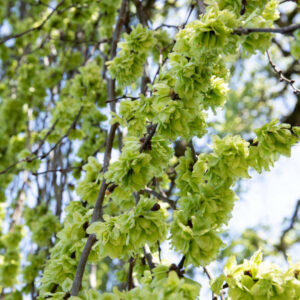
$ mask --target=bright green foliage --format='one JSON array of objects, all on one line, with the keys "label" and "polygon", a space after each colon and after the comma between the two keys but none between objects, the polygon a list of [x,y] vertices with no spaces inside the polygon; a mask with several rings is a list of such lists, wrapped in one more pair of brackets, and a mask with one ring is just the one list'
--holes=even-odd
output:
[{"label": "bright green foliage", "polygon": [[128,128],[129,135],[135,135],[142,136],[146,131],[145,125],[146,117],[145,113],[151,113],[151,103],[148,98],[146,98],[142,95],[140,95],[140,101],[136,101],[126,100],[122,101],[120,105],[120,113],[123,117],[115,116],[117,121],[123,126]]},{"label": "bright green foliage", "polygon": [[101,166],[95,157],[89,157],[88,160],[88,164],[84,165],[83,168],[86,172],[85,178],[81,181],[78,183],[76,191],[83,201],[87,201],[88,203],[93,205],[95,203],[99,190],[100,186],[101,172],[100,174],[101,168]]},{"label": "bright green foliage", "polygon": [[[101,71],[102,61],[98,59],[88,63],[84,66],[79,68],[79,73],[70,80],[62,90],[60,99],[52,113],[52,123],[57,122],[55,128],[48,137],[47,141],[56,142],[68,131],[74,120],[81,110],[80,118],[82,123],[81,125],[81,129],[72,129],[69,134],[69,138],[73,140],[83,140],[76,155],[84,161],[85,161],[104,143],[105,137],[104,133],[100,127],[99,131],[98,123],[104,121],[108,118],[98,110],[99,107],[103,107],[105,104],[106,97],[104,96],[106,91],[106,83],[98,76]],[[47,134],[46,130],[41,133],[41,139]]]},{"label": "bright green foliage", "polygon": [[143,68],[150,48],[152,48],[155,41],[153,37],[153,33],[145,28],[140,24],[135,28],[133,28],[130,34],[125,34],[124,37],[125,42],[119,43],[120,50],[121,49],[116,58],[108,63],[108,69],[112,77],[116,78],[121,87],[128,85],[135,82],[138,78],[142,76],[143,72]]},{"label": "bright green foliage", "polygon": [[[236,20],[236,27],[247,27],[251,28],[260,27],[258,28],[271,27],[273,22],[279,18],[278,4],[278,0],[265,1],[267,0],[260,1],[252,0],[247,2],[246,8],[244,14],[240,14],[242,7],[242,2],[237,0],[226,0],[210,1],[210,0],[206,2],[213,5],[217,5],[220,10],[230,11],[236,15],[232,18]],[[256,50],[265,51],[270,45],[270,35],[265,33],[252,33],[252,34],[241,37],[242,46],[244,54],[249,55],[253,54]]]},{"label": "bright green foliage", "polygon": [[249,178],[248,171],[251,166],[261,172],[261,164],[268,170],[280,154],[289,155],[292,144],[296,143],[299,139],[288,124],[276,125],[279,120],[275,120],[255,131],[257,135],[252,146],[239,136],[226,136],[223,140],[216,136],[213,137],[213,153],[199,155],[195,162],[190,151],[187,151],[185,156],[181,158],[177,169],[178,177],[176,183],[180,190],[178,194],[182,197],[178,200],[182,210],[176,213],[171,228],[171,241],[175,249],[186,256],[185,264],[205,265],[215,258],[222,243],[220,239],[216,234],[221,230],[223,224],[227,224],[236,198],[234,194],[230,189],[239,178]]},{"label": "bright green foliage", "polygon": [[247,160],[249,153],[249,143],[244,140],[238,136],[226,136],[223,140],[214,135],[213,140],[213,154],[207,156],[206,158],[208,162],[207,165],[207,173],[202,177],[215,187],[219,187],[223,186],[225,187],[230,185],[240,177],[249,177],[247,170],[248,169]]},{"label": "bright green foliage", "polygon": [[210,87],[208,91],[205,94],[204,108],[208,109],[210,106],[213,110],[215,107],[222,106],[227,98],[228,88],[223,78],[217,78],[216,76],[212,76],[211,81]]},{"label": "bright green foliage", "polygon": [[100,11],[101,17],[99,21],[100,34],[104,37],[111,37],[113,32],[112,28],[115,22],[115,18],[117,13],[118,8],[120,7],[121,1],[122,0],[112,0],[114,1],[108,0],[104,0],[99,3],[97,7]]},{"label": "bright green foliage", "polygon": [[[86,238],[85,228],[87,228],[91,215],[86,208],[84,208],[80,202],[71,202],[66,209],[67,216],[65,220],[63,229],[57,235],[58,241],[55,246],[51,250],[51,258],[47,263],[41,281],[40,297],[43,299],[43,297],[50,296],[57,299],[62,299],[65,294],[65,285],[67,282],[72,283],[74,277],[74,273],[81,254],[81,249],[83,248]],[[93,259],[92,255],[90,259]]]},{"label": "bright green foliage", "polygon": [[138,287],[127,292],[121,292],[114,288],[114,293],[106,293],[99,295],[94,290],[89,290],[84,293],[78,297],[70,297],[71,300],[91,299],[108,300],[122,300],[120,299],[129,300],[143,300],[162,299],[173,300],[178,299],[191,300],[196,299],[199,293],[200,288],[199,284],[189,279],[185,278],[179,278],[175,271],[169,271],[167,266],[160,265],[153,270],[154,277],[152,284],[151,281],[151,275],[149,279],[149,273],[147,277],[150,281],[149,283],[145,282],[141,287]]},{"label": "bright green foliage", "polygon": [[[158,123],[158,132],[164,137],[172,139],[176,138],[177,136],[188,137],[195,135],[201,137],[206,132],[205,129],[206,124],[204,119],[205,115],[200,111],[192,111],[192,107],[189,107],[189,104],[176,93],[176,83],[170,74],[162,73],[159,78],[157,83],[154,84],[152,88],[154,97],[149,99],[152,103],[151,107],[152,109],[148,117],[152,119],[153,117],[153,122]],[[184,72],[188,72],[187,68]],[[176,68],[172,68],[173,71]]]},{"label": "bright green foliage", "polygon": [[281,124],[276,126],[278,120],[276,119],[261,128],[256,130],[257,137],[254,141],[254,144],[257,143],[257,146],[251,147],[250,156],[250,165],[254,168],[261,173],[263,169],[269,171],[271,166],[273,166],[275,161],[279,159],[280,155],[290,156],[291,152],[291,146],[299,140],[296,129],[291,128],[291,124]]},{"label": "bright green foliage", "polygon": [[5,299],[10,300],[23,300],[21,292],[17,291],[15,291],[13,292],[7,296],[6,295]]},{"label": "bright green foliage", "polygon": [[[187,279],[180,279],[175,271],[170,271],[167,277],[166,275],[160,280],[154,280],[152,285],[146,285],[141,288],[134,289],[129,292],[117,293],[119,297],[118,299],[124,299],[128,300],[139,299],[145,299],[149,300],[154,299],[183,299],[187,300],[190,299],[195,299],[199,293],[200,285]],[[155,271],[154,269],[154,274],[159,272],[159,270]],[[156,288],[157,285],[160,288]]]},{"label": "bright green foliage", "polygon": [[229,297],[233,300],[242,300],[247,299],[252,300],[266,300],[264,299],[279,300],[285,299],[294,300],[299,299],[300,295],[300,283],[298,278],[299,270],[299,265],[294,265],[290,266],[289,270],[285,272],[280,269],[277,265],[267,262],[262,262],[262,255],[261,251],[257,251],[250,260],[246,260],[241,264],[237,265],[234,257],[228,260],[224,268],[224,274],[212,282],[212,288],[218,295],[225,280],[229,287]]},{"label": "bright green foliage", "polygon": [[157,205],[155,199],[141,198],[136,208],[129,211],[125,214],[115,217],[104,216],[105,222],[96,222],[90,225],[87,231],[90,234],[94,233],[99,240],[98,243],[100,251],[100,257],[110,256],[111,258],[115,258],[123,256],[128,257],[133,253],[139,251],[147,242],[151,245],[166,238],[167,228],[166,219],[168,215],[167,211],[159,205]]},{"label": "bright green foliage", "polygon": [[51,211],[48,211],[47,206],[41,205],[34,208],[25,207],[24,216],[27,225],[32,233],[32,241],[36,243],[40,247],[47,246],[51,243],[51,238],[54,232],[58,231],[60,227],[57,217],[53,215]]},{"label": "bright green foliage", "polygon": [[1,252],[0,257],[0,289],[8,287],[13,287],[17,281],[17,277],[20,265],[20,261],[19,244],[21,240],[22,236],[22,226],[18,225],[11,231],[6,234],[0,234],[0,248]]},{"label": "bright green foliage", "polygon": [[[27,169],[33,171],[37,171],[39,169],[40,165],[40,161],[38,160],[34,160],[31,162],[22,162],[24,163],[20,164],[20,167],[24,167],[22,168]],[[21,160],[23,160],[27,158],[32,156],[31,152],[27,149],[25,149],[19,153],[18,158]]]},{"label": "bright green foliage", "polygon": [[39,251],[38,254],[28,254],[27,258],[27,262],[29,262],[29,266],[28,264],[23,270],[22,274],[24,283],[26,283],[25,287],[22,289],[27,293],[29,293],[35,280],[35,279],[39,274],[42,269],[46,256],[46,251]]},{"label": "bright green foliage", "polygon": [[201,265],[207,265],[211,260],[216,258],[219,248],[223,245],[221,240],[214,231],[210,231],[209,224],[204,220],[202,220],[201,214],[197,215],[196,212],[189,220],[183,211],[182,211],[175,214],[173,224],[171,229],[172,239],[172,244],[176,250],[180,251],[186,258],[186,264]]},{"label": "bright green foliage", "polygon": [[171,157],[172,153],[166,142],[160,136],[155,136],[152,140],[149,149],[140,153],[139,149],[145,140],[133,137],[127,137],[120,159],[112,164],[109,170],[105,175],[106,179],[119,185],[124,189],[137,190],[141,189],[155,176],[161,176],[167,163]]}]

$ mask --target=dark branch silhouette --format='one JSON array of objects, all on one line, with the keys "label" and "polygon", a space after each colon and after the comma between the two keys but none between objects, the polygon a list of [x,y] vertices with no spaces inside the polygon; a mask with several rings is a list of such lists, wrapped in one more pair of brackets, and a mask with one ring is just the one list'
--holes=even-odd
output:
[{"label": "dark branch silhouette", "polygon": [[295,31],[300,28],[300,24],[292,24],[294,25],[278,28],[239,28],[234,30],[233,33],[236,34],[241,35],[245,35],[253,33],[274,33],[287,34],[291,34]]}]

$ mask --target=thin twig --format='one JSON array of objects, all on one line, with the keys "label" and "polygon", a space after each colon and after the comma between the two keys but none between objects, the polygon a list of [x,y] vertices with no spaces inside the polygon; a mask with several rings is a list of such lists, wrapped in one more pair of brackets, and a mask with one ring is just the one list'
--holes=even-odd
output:
[{"label": "thin twig", "polygon": [[283,56],[286,57],[290,56],[290,52],[285,50],[286,49],[283,49],[282,45],[274,38],[273,37],[272,41],[280,50],[281,51]]},{"label": "thin twig", "polygon": [[59,8],[64,2],[66,0],[61,0],[57,5],[51,12],[44,20],[40,25],[33,27],[24,31],[20,33],[7,36],[0,40],[0,44],[2,44],[9,40],[16,38],[18,38],[24,35],[36,30],[38,31],[42,29],[43,27],[51,17]]},{"label": "thin twig", "polygon": [[25,162],[26,160],[27,159],[24,159],[20,160],[16,162],[15,162],[0,172],[0,175],[4,174],[17,165],[22,162]]},{"label": "thin twig", "polygon": [[67,43],[76,44],[74,45],[85,44],[95,44],[99,46],[99,45],[103,43],[107,43],[111,41],[111,39],[93,40],[80,40],[76,39],[74,40],[68,39],[62,36],[61,36],[58,38],[49,37],[50,40],[57,41],[62,41]]},{"label": "thin twig", "polygon": [[[209,269],[207,268],[209,267],[204,266],[203,269],[205,273],[210,281],[214,278],[213,277]],[[218,298],[214,292],[212,292],[212,300],[217,300]]]},{"label": "thin twig", "polygon": [[38,157],[42,159],[46,157],[62,142],[64,138],[68,137],[68,136],[73,128],[74,129],[79,118],[83,109],[83,106],[82,106],[76,116],[73,122],[70,126],[67,131],[58,141],[53,147],[51,147],[49,151],[45,153]]},{"label": "thin twig", "polygon": [[[166,62],[167,62],[168,58],[168,56],[167,56],[162,60],[162,58],[160,62],[158,68],[154,76],[151,84],[153,85],[157,76],[158,76],[161,70],[161,69]],[[174,45],[176,41],[174,39],[173,41],[162,49],[160,50],[161,54],[160,52],[161,59],[162,57],[162,53],[163,51],[168,49],[168,48],[173,46]]]},{"label": "thin twig", "polygon": [[33,172],[32,175],[37,176],[42,175],[48,173],[56,173],[54,172],[66,173],[74,170],[75,169],[80,169],[83,167],[81,166],[74,166],[76,167],[71,167],[63,169],[52,169],[41,172]]},{"label": "thin twig", "polygon": [[191,5],[189,12],[187,16],[186,20],[182,26],[183,30],[187,24],[192,13],[195,7],[195,5]]},{"label": "thin twig", "polygon": [[39,144],[36,150],[31,153],[35,154],[39,153],[38,152],[41,148],[45,142],[48,137],[52,132],[55,128],[56,125],[58,121],[58,119],[56,120],[55,121],[47,132]]},{"label": "thin twig", "polygon": [[288,2],[292,2],[296,3],[299,1],[297,0],[284,0],[282,1],[278,4],[282,4]]},{"label": "thin twig", "polygon": [[[82,166],[88,162],[83,160],[79,166],[70,167],[63,169],[52,169],[40,172],[32,172],[32,175],[37,176],[45,174],[50,173],[58,172],[65,173],[69,172],[75,169],[82,169]],[[105,143],[102,143],[96,150],[92,155],[92,156],[96,156],[96,155],[101,148],[105,146]]]},{"label": "thin twig", "polygon": [[296,95],[300,94],[300,90],[296,88],[294,84],[295,82],[294,80],[286,78],[283,74],[282,70],[281,70],[275,65],[271,59],[271,58],[267,49],[266,53],[270,64],[273,69],[277,74],[279,78],[279,79],[282,83],[283,81],[289,84],[292,88],[295,95]]},{"label": "thin twig", "polygon": [[164,27],[171,28],[175,28],[173,29],[179,30],[179,26],[168,24],[164,24],[164,23],[160,25],[154,29],[156,31]]},{"label": "thin twig", "polygon": [[116,98],[107,100],[106,99],[106,103],[116,102],[123,99],[131,99],[132,101],[137,100],[141,97],[126,96],[128,95],[123,95]]},{"label": "thin twig", "polygon": [[289,26],[278,28],[239,28],[234,30],[233,33],[236,34],[241,35],[245,35],[253,33],[274,33],[287,34],[291,34],[295,31],[300,28],[300,24],[294,24]]},{"label": "thin twig", "polygon": [[286,235],[294,228],[295,224],[298,220],[298,215],[300,207],[300,200],[298,200],[295,207],[292,218],[291,218],[289,226],[282,232],[280,239],[280,243],[275,247],[283,253],[286,259],[287,259],[286,248],[287,248],[285,240]]},{"label": "thin twig", "polygon": [[171,208],[176,209],[176,203],[172,200],[155,191],[147,187],[141,191],[154,196],[158,199],[169,204]]},{"label": "thin twig", "polygon": [[[81,107],[73,122],[70,126],[67,131],[59,140],[53,147],[51,147],[49,151],[41,155],[37,155],[37,153],[34,157],[30,156],[15,162],[9,166],[5,169],[0,172],[0,175],[4,174],[14,167],[23,162],[27,162],[30,163],[36,160],[37,159],[43,159],[47,157],[52,151],[56,149],[56,148],[63,140],[65,138],[69,135],[70,131],[74,128],[77,122],[82,111],[83,107]],[[39,148],[33,152],[34,154]],[[49,131],[49,132],[52,131],[51,127]]]}]

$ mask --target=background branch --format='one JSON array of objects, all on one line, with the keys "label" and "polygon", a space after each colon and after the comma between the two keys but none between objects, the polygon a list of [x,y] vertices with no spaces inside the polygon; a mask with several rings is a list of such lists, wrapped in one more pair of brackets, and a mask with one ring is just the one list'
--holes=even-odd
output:
[{"label": "background branch", "polygon": [[202,13],[204,15],[206,11],[205,8],[204,0],[197,0],[198,7],[201,15]]},{"label": "background branch", "polygon": [[253,33],[274,33],[287,34],[291,34],[295,31],[300,28],[300,24],[295,24],[293,25],[280,28],[239,28],[234,30],[233,32],[234,34],[245,35]]},{"label": "background branch", "polygon": [[281,82],[284,81],[289,84],[292,88],[294,92],[295,95],[300,94],[300,90],[296,88],[294,84],[295,82],[295,81],[284,76],[282,70],[281,70],[275,65],[271,59],[271,58],[267,49],[266,53],[270,64],[273,69],[277,74]]},{"label": "background branch", "polygon": [[66,0],[61,0],[57,5],[51,12],[44,20],[40,25],[33,27],[20,33],[16,34],[10,35],[1,39],[0,42],[0,44],[4,43],[9,40],[16,38],[18,38],[29,33],[37,30],[38,31],[42,29],[47,22],[51,17],[59,8],[65,1]]}]

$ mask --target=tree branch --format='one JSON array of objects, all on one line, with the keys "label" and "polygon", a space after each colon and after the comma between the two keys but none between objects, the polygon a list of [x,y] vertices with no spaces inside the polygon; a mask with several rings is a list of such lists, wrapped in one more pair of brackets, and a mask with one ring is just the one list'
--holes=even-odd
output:
[{"label": "tree branch", "polygon": [[187,15],[187,17],[183,25],[182,24],[182,28],[186,28],[184,27],[186,26],[193,11],[195,7],[195,6],[196,5],[192,4],[189,11]]},{"label": "tree branch", "polygon": [[55,128],[56,125],[58,121],[58,118],[52,125],[51,127],[47,132],[39,144],[36,150],[31,153],[35,154],[39,153],[38,152],[44,144],[47,138],[52,132]]},{"label": "tree branch", "polygon": [[288,233],[294,228],[295,224],[298,220],[298,215],[300,207],[300,200],[298,200],[295,207],[290,223],[288,227],[282,232],[279,245],[276,246],[277,249],[283,253],[286,259],[287,259],[287,257],[286,250],[287,246],[285,242],[285,238]]},{"label": "tree branch", "polygon": [[16,38],[18,38],[31,32],[36,30],[38,31],[42,29],[43,27],[51,17],[59,8],[64,2],[66,0],[61,0],[57,5],[51,12],[44,20],[40,25],[33,27],[20,33],[7,36],[0,40],[0,44],[2,44],[9,40]]},{"label": "tree branch", "polygon": [[145,256],[151,272],[152,273],[153,268],[157,267],[156,266],[156,263],[154,262],[152,254],[148,245],[146,243],[145,246],[143,248]]},{"label": "tree branch", "polygon": [[[1,171],[0,170],[0,175],[4,174],[11,169],[17,165],[23,162],[27,162],[30,163],[36,160],[37,159],[43,159],[47,157],[52,151],[56,149],[56,148],[63,140],[65,138],[69,135],[70,131],[74,128],[77,122],[82,111],[83,107],[81,107],[79,111],[74,120],[70,126],[67,131],[59,140],[55,145],[51,147],[49,151],[41,155],[37,155],[37,154],[33,157],[29,156],[14,163],[9,166],[5,169]],[[53,124],[52,126],[46,135],[47,135],[53,131]],[[40,148],[39,146],[33,153],[36,153]],[[44,137],[43,141],[45,139]]]},{"label": "tree branch", "polygon": [[[116,26],[113,35],[111,46],[110,55],[110,59],[113,60],[116,55],[117,51],[117,46],[120,36],[122,27],[125,21],[126,17],[126,12],[127,4],[128,0],[123,0],[121,6]],[[110,78],[108,84],[108,98],[110,99],[114,99],[116,98],[115,83],[115,79]],[[116,103],[112,101],[110,106],[112,111],[115,112]]]},{"label": "tree branch", "polygon": [[123,95],[116,98],[107,100],[106,99],[106,103],[116,102],[123,99],[131,99],[133,101],[139,99],[140,99],[140,97],[126,96],[128,95]]},{"label": "tree branch", "polygon": [[177,30],[181,29],[180,28],[180,27],[175,25],[165,24],[164,23],[158,26],[154,29],[156,31],[164,27],[169,28],[173,28]]},{"label": "tree branch", "polygon": [[176,203],[172,200],[155,191],[151,189],[146,187],[146,188],[141,191],[154,196],[158,199],[169,204],[171,208],[176,209]]},{"label": "tree branch", "polygon": [[81,287],[82,278],[83,276],[88,257],[92,247],[95,243],[97,239],[95,234],[90,234],[92,235],[89,235],[88,239],[85,245],[78,264],[75,276],[73,283],[71,295],[73,296],[77,296]]},{"label": "tree branch", "polygon": [[[87,261],[90,252],[92,247],[96,241],[96,236],[93,234],[88,236],[89,237],[85,245],[78,264],[75,276],[73,283],[71,295],[73,296],[77,296],[81,287],[82,279]],[[108,184],[103,176],[99,192],[94,209],[92,219],[92,223],[100,220],[103,221],[102,214],[102,208],[106,190],[108,186]],[[107,171],[111,157],[111,153],[113,145],[113,142],[116,130],[119,124],[115,122],[111,127],[107,140],[105,153],[104,157],[103,174]]]},{"label": "tree branch", "polygon": [[136,9],[137,11],[138,17],[140,21],[143,26],[147,27],[147,17],[144,12],[143,8],[142,1],[138,0],[133,1],[135,2]]},{"label": "tree branch", "polygon": [[54,172],[67,173],[73,171],[75,169],[80,169],[83,167],[81,166],[74,166],[76,167],[71,167],[63,169],[52,169],[40,172],[33,172],[32,175],[36,176],[43,175],[49,173],[56,173]]},{"label": "tree branch", "polygon": [[74,129],[79,118],[83,109],[83,107],[82,105],[74,120],[70,126],[67,131],[58,141],[53,147],[51,147],[49,151],[45,153],[38,157],[39,158],[43,159],[43,158],[47,157],[50,153],[51,152],[62,142],[64,138],[68,137],[68,136],[73,128]]},{"label": "tree branch", "polygon": [[14,230],[15,225],[19,224],[19,220],[20,220],[22,214],[22,210],[23,204],[25,200],[26,195],[25,192],[25,187],[28,174],[27,175],[27,171],[24,175],[24,179],[25,178],[21,188],[18,194],[16,203],[11,220],[11,221],[9,229],[10,232],[13,232]]},{"label": "tree branch", "polygon": [[134,288],[133,277],[133,270],[135,262],[135,258],[134,257],[130,257],[129,264],[129,268],[128,277],[127,286],[128,290],[130,290]]},{"label": "tree branch", "polygon": [[144,140],[142,145],[141,146],[139,151],[140,153],[144,151],[149,145],[151,141],[151,140],[155,133],[157,128],[158,124],[153,124],[155,125],[150,125],[148,130],[148,134]]},{"label": "tree branch", "polygon": [[292,2],[297,3],[298,0],[284,0],[279,3],[279,4],[283,4],[287,2]]},{"label": "tree branch", "polygon": [[274,33],[287,34],[291,34],[295,31],[300,28],[300,24],[292,24],[294,25],[278,28],[239,28],[234,30],[232,34],[245,35],[257,32],[258,33]]},{"label": "tree branch", "polygon": [[246,11],[247,0],[242,0],[242,6],[240,11],[240,15],[244,15]]},{"label": "tree branch", "polygon": [[295,84],[294,86],[295,81],[284,76],[282,70],[281,70],[275,65],[271,59],[271,58],[267,49],[266,53],[270,64],[273,69],[277,74],[281,82],[284,81],[289,84],[292,88],[295,95],[300,94],[300,90],[295,87]]},{"label": "tree branch", "polygon": [[177,267],[179,270],[183,268],[186,257],[184,256],[183,256],[179,263]]},{"label": "tree branch", "polygon": [[206,11],[205,8],[204,0],[197,0],[197,3],[199,8],[200,14],[203,14],[204,15]]},{"label": "tree branch", "polygon": [[[77,296],[81,287],[82,279],[84,272],[87,260],[92,247],[96,240],[96,236],[93,234],[90,235],[82,253],[76,272],[71,294],[73,296]],[[118,17],[117,23],[114,31],[111,46],[110,57],[111,61],[116,55],[117,49],[117,45],[126,16],[126,12],[127,4],[128,0],[123,0],[121,6]],[[108,184],[103,176],[99,192],[94,209],[92,219],[92,223],[100,220],[103,221],[102,212],[103,203],[105,196],[106,191]],[[111,157],[111,153],[116,130],[119,124],[115,123],[111,126],[109,134],[107,138],[106,147],[104,158],[103,170],[103,174],[107,171]],[[115,89],[115,80],[109,78],[108,87],[108,99],[115,99],[116,90]],[[116,102],[110,102],[111,111],[115,112]]]},{"label": "tree branch", "polygon": [[[204,265],[203,269],[205,273],[210,281],[214,278],[213,277],[209,269],[205,266]],[[219,298],[214,294],[216,293],[212,292],[212,300],[216,300]]]}]

